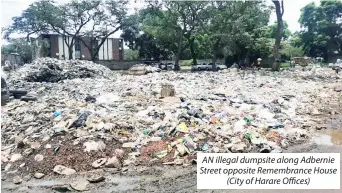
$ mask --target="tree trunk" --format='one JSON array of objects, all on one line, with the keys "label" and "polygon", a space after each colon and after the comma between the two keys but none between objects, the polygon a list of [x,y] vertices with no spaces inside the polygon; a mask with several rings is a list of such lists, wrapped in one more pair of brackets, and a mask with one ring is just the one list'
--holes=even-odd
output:
[{"label": "tree trunk", "polygon": [[[73,56],[73,49],[74,41],[73,37],[70,44],[69,39],[69,37],[68,37],[64,35],[63,39],[64,39],[65,44],[67,45],[68,51],[68,55],[69,55],[68,59],[71,60],[73,59],[72,54]],[[65,59],[66,59],[65,55],[64,58]],[[67,39],[67,37],[68,38],[68,42]]]},{"label": "tree trunk", "polygon": [[193,64],[196,65],[197,65],[197,56],[195,52],[195,44],[194,46],[195,42],[194,43],[195,39],[193,36],[192,38],[190,38],[188,39],[189,43],[189,46],[193,61]]},{"label": "tree trunk", "polygon": [[216,40],[218,41],[215,41],[214,45],[212,49],[213,49],[213,56],[212,60],[213,66],[213,70],[217,70],[216,63],[217,59],[217,55],[219,47],[219,41],[221,40]]},{"label": "tree trunk", "polygon": [[274,61],[272,66],[272,70],[275,71],[279,71],[280,69],[280,62],[281,62],[279,50],[282,36],[283,26],[283,20],[282,18],[284,11],[283,1],[273,1],[274,4],[276,9],[277,21],[277,29],[275,42],[274,49]]},{"label": "tree trunk", "polygon": [[95,48],[95,50],[93,50],[92,60],[93,60],[94,62],[100,58],[98,58],[99,48]]},{"label": "tree trunk", "polygon": [[68,48],[69,60],[72,60],[73,58],[73,45],[72,45],[68,46]]},{"label": "tree trunk", "polygon": [[183,33],[178,33],[180,34],[178,46],[178,50],[175,60],[175,66],[174,70],[179,71],[180,69],[180,67],[179,62],[182,51],[183,41]]},{"label": "tree trunk", "polygon": [[215,55],[212,59],[212,63],[216,66],[216,63],[217,59]]}]

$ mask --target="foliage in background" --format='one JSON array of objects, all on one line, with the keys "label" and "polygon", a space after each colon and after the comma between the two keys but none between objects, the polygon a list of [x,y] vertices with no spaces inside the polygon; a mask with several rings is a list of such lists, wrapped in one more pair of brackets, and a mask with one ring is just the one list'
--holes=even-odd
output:
[{"label": "foliage in background", "polygon": [[[13,17],[13,24],[5,28],[3,32],[3,37],[9,39],[14,32],[26,35],[26,43],[21,43],[23,52],[28,48],[30,36],[46,33],[55,33],[71,36],[71,41],[64,40],[68,47],[72,47],[78,37],[89,37],[80,39],[91,54],[93,60],[97,59],[99,50],[106,38],[118,31],[123,30],[121,36],[130,50],[125,50],[125,58],[138,59],[174,60],[177,66],[180,60],[191,60],[194,65],[201,59],[210,59],[214,62],[219,59],[223,59],[230,64],[237,62],[253,63],[258,58],[268,59],[275,56],[282,60],[288,60],[292,57],[305,55],[315,57],[320,56],[327,57],[334,54],[342,54],[342,22],[337,21],[342,11],[342,3],[338,1],[324,1],[318,6],[312,3],[303,8],[300,20],[302,31],[292,34],[289,30],[286,22],[282,20],[283,26],[276,23],[268,26],[270,14],[274,8],[262,1],[201,1],[197,2],[181,1],[145,1],[145,7],[132,15],[127,15],[127,0],[119,1],[114,0],[70,1],[63,4],[57,4],[52,0],[43,0],[32,3],[19,17]],[[274,1],[278,16],[281,9],[278,3]],[[73,49],[69,49],[71,58]]]},{"label": "foliage in background", "polygon": [[303,29],[297,35],[297,45],[303,46],[305,53],[311,56],[318,57],[322,57],[326,60],[328,56],[335,55],[342,55],[342,22],[337,20],[342,17],[342,2],[338,0],[333,0],[331,1],[321,1],[320,5],[315,5],[315,3],[311,3],[302,8],[301,13],[302,11],[299,21]]},{"label": "foliage in background", "polygon": [[124,52],[124,60],[138,60],[139,58],[139,51],[137,50],[125,49]]},{"label": "foliage in background", "polygon": [[[57,4],[52,0],[42,0],[33,3],[18,17],[12,17],[13,23],[4,29],[4,38],[9,39],[11,34],[16,33],[25,34],[28,42],[31,35],[39,35],[43,33],[56,33],[62,36],[66,45],[69,49],[69,60],[72,58],[73,49],[70,49],[74,46],[76,39],[80,39],[89,51],[93,60],[97,58],[100,48],[108,37],[121,29],[124,24],[124,20],[127,11],[126,7],[127,1],[125,0],[118,1],[114,0],[105,0],[107,1],[98,0],[86,1],[88,0],[74,1],[70,1],[64,4]],[[87,41],[79,37],[87,37],[91,39]],[[67,37],[71,38],[70,42]],[[93,43],[97,40],[97,44]]]},{"label": "foliage in background", "polygon": [[305,56],[305,52],[303,48],[302,47],[298,47],[291,45],[292,44],[288,41],[283,41],[280,48],[280,52],[282,60],[291,60],[292,57],[301,57]]},{"label": "foliage in background", "polygon": [[[288,29],[288,25],[286,21],[284,21],[283,24],[282,39],[285,40],[286,40],[292,35],[290,30]],[[277,26],[277,22],[275,22],[275,23],[269,26],[268,31],[268,38],[272,38],[275,39],[276,35]]]},{"label": "foliage in background", "polygon": [[1,53],[4,54],[19,54],[24,63],[27,63],[32,61],[33,51],[34,50],[33,47],[24,40],[22,39],[12,39],[9,44],[1,46]]},{"label": "foliage in background", "polygon": [[1,53],[4,54],[14,54],[12,53],[18,54],[24,63],[31,63],[34,58],[34,56],[38,51],[40,55],[47,55],[46,51],[49,46],[49,43],[45,40],[41,40],[37,42],[37,44],[34,42],[30,43],[26,41],[26,38],[19,38],[15,39],[10,39],[9,44],[3,45],[2,45],[1,49]]}]

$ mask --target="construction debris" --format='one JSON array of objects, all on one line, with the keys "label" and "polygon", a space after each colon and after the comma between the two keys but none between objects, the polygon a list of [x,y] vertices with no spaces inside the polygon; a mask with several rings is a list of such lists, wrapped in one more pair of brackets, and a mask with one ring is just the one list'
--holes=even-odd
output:
[{"label": "construction debris", "polygon": [[62,175],[70,175],[76,173],[76,171],[74,169],[68,168],[64,166],[60,165],[56,165],[53,170],[55,172]]},{"label": "construction debris", "polygon": [[97,183],[105,180],[105,177],[101,175],[97,174],[93,174],[93,175],[88,176],[87,180],[92,183]]},{"label": "construction debris", "polygon": [[70,186],[74,189],[78,191],[83,191],[87,190],[87,187],[89,183],[88,181],[84,179],[79,179],[81,180],[78,180],[74,182],[70,183]]},{"label": "construction debris", "polygon": [[13,183],[15,184],[19,184],[22,183],[22,179],[18,176],[15,176],[13,179]]},{"label": "construction debris", "polygon": [[37,172],[37,173],[34,174],[34,176],[36,179],[40,179],[45,176],[45,174]]}]

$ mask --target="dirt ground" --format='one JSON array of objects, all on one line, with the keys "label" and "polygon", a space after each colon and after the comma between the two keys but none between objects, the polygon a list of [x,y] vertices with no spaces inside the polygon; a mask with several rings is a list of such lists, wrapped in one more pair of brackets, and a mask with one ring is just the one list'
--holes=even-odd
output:
[{"label": "dirt ground", "polygon": [[[6,176],[2,176],[1,191],[11,193],[16,192],[39,193],[68,191],[69,192],[76,192],[70,187],[70,183],[79,180],[84,180],[90,175],[95,174],[99,174],[107,178],[103,181],[98,183],[88,183],[86,192],[101,192],[105,193],[122,192],[132,193],[133,192],[185,192],[227,192],[223,190],[197,190],[196,171],[196,165],[186,167],[180,166],[159,166],[130,166],[127,171],[119,171],[115,169],[101,169],[77,174],[77,175],[64,178],[53,176],[45,177],[44,179],[38,180],[33,178],[19,185],[14,185],[11,178],[6,179]],[[304,152],[311,153],[342,153],[342,139],[341,126],[342,114],[321,117],[321,120],[332,126],[323,131],[314,132],[319,135],[325,133],[329,135],[331,128],[335,128],[333,133],[339,136],[331,136],[333,140],[331,144],[318,143],[314,141],[309,141],[303,144],[297,145],[288,149],[283,153],[300,153]],[[229,190],[229,192],[236,193],[253,193],[257,192],[268,193],[274,192],[274,190]],[[277,190],[277,192],[283,193],[310,192],[321,192],[321,190]],[[325,190],[325,193],[331,193],[340,192],[340,190]],[[342,109],[338,108],[336,110],[340,111]]]},{"label": "dirt ground", "polygon": [[[196,165],[184,168],[180,166],[178,167],[169,166],[159,167],[160,166],[150,167],[130,168],[126,173],[116,173],[116,171],[106,171],[100,170],[95,172],[100,173],[106,177],[105,181],[94,184],[88,184],[88,190],[83,192],[101,192],[105,193],[120,192],[177,192],[228,192],[221,190],[197,190],[196,185]],[[84,179],[90,172],[85,173],[87,174],[81,174],[76,177],[38,180],[31,180],[21,185],[15,185],[7,180],[2,181],[2,192],[22,192],[35,193],[58,192],[56,187],[69,187],[69,183],[78,179]],[[319,153],[342,153],[342,146],[335,146],[317,145],[313,143],[308,143],[303,145],[293,147],[286,152],[298,153],[302,152]],[[275,191],[273,190],[229,190],[229,192],[236,193],[253,193],[257,192],[270,193]],[[277,192],[285,193],[308,192],[322,192],[319,190],[314,191],[312,190],[277,190]],[[324,190],[327,193],[339,192],[341,190]],[[71,192],[75,191],[70,189]]]}]

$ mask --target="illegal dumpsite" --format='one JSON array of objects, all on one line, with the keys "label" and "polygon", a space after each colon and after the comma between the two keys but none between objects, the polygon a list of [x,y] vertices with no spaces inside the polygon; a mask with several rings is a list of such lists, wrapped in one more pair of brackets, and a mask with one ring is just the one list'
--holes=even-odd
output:
[{"label": "illegal dumpsite", "polygon": [[[262,2],[180,2],[144,2],[141,9],[130,15],[125,9],[131,3],[124,1],[71,1],[65,4],[59,4],[52,1],[36,1],[13,19],[12,24],[2,31],[9,44],[2,45],[1,106],[1,179],[3,192],[64,192],[68,191],[97,192],[196,192],[196,153],[267,153],[330,152],[342,145],[342,76],[340,72],[342,68],[341,39],[329,39],[325,49],[320,48],[315,37],[309,38],[308,34],[318,32],[327,37],[326,31],[318,26],[312,26],[315,32],[302,30],[291,35],[287,22],[277,19],[275,24],[268,25],[271,12],[284,11],[284,1]],[[304,14],[317,9],[314,15],[325,9],[341,10],[342,5],[339,0],[303,5],[300,21],[302,25],[309,25]],[[341,26],[336,16],[324,15],[322,21]],[[16,33],[26,34],[26,38],[16,39],[10,37]],[[48,10],[43,17],[36,12],[40,10]],[[245,17],[233,15],[238,9]],[[110,37],[120,31],[120,38]],[[182,16],[193,17],[188,21]],[[237,19],[223,19],[229,16]],[[273,6],[276,11],[268,7]]]}]

